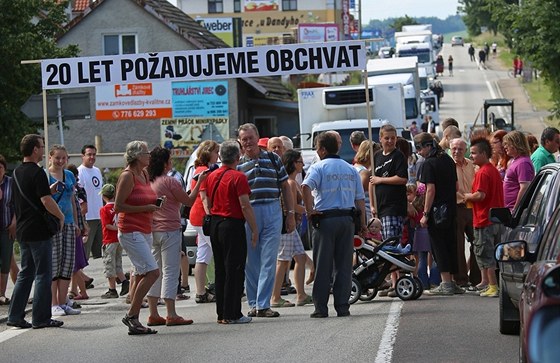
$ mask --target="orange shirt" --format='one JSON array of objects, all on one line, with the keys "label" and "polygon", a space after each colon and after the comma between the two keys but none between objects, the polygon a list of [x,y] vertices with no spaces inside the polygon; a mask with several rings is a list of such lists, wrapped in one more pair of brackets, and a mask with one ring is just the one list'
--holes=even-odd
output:
[{"label": "orange shirt", "polygon": [[[153,212],[142,212],[138,213],[122,212],[119,214],[118,229],[123,233],[141,232],[147,234],[152,232]],[[134,206],[141,206],[150,204],[154,204],[157,198],[156,194],[152,189],[150,183],[144,184],[141,181],[135,174],[134,176],[134,188],[124,203]]]}]

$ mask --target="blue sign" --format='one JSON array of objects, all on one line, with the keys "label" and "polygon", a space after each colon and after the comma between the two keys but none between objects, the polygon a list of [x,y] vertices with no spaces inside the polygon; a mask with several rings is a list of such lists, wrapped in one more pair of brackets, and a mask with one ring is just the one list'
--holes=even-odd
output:
[{"label": "blue sign", "polygon": [[227,81],[217,81],[213,82],[172,82],[172,96],[173,118],[190,117],[229,117],[228,96],[228,85]]}]

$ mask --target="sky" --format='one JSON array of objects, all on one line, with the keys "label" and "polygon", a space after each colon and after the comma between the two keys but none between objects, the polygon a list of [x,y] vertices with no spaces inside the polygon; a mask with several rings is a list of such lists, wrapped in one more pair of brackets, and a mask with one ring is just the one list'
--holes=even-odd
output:
[{"label": "sky", "polygon": [[362,4],[362,23],[367,24],[372,19],[377,19],[381,20],[395,17],[399,17],[407,15],[411,17],[434,16],[443,19],[450,15],[455,15],[458,4],[457,0],[396,0],[391,1],[383,0],[361,0]]}]

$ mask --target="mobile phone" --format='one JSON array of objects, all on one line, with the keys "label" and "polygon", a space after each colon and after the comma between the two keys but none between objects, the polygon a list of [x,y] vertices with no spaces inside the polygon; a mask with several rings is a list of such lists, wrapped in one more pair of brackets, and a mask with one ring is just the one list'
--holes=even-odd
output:
[{"label": "mobile phone", "polygon": [[155,204],[159,209],[161,207],[164,201],[164,198],[160,197],[159,198],[158,197],[156,201]]}]

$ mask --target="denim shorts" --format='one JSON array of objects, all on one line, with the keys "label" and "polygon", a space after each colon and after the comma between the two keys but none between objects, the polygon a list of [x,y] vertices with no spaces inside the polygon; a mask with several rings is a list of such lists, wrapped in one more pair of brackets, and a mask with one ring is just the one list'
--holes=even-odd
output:
[{"label": "denim shorts", "polygon": [[153,237],[151,233],[147,234],[140,232],[123,233],[119,231],[118,238],[121,245],[126,252],[134,267],[136,275],[144,275],[148,272],[159,269],[158,265],[151,251],[153,242]]},{"label": "denim shorts", "polygon": [[494,254],[495,243],[499,241],[500,226],[493,224],[486,227],[478,228],[474,228],[474,235],[473,248],[479,268],[495,268],[496,264]]}]

